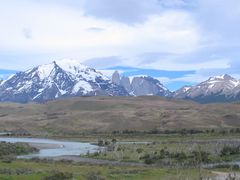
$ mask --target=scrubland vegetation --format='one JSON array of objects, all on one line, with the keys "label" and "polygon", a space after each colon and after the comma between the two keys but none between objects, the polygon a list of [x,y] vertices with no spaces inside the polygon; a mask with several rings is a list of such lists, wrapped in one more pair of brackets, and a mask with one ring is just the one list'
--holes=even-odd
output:
[{"label": "scrubland vegetation", "polygon": [[[192,179],[198,180],[199,177],[198,170],[193,168],[176,169],[172,169],[155,167],[128,167],[104,165],[99,166],[95,165],[81,164],[61,162],[44,161],[44,160],[36,162],[28,160],[28,161],[17,160],[11,163],[6,163],[0,162],[0,179],[7,179],[16,180],[20,179],[29,180],[70,180],[74,179],[79,180],[109,180],[120,180],[129,179],[137,180],[141,179],[146,180],[167,180]],[[211,177],[212,175],[209,170],[202,170],[203,177]]]}]

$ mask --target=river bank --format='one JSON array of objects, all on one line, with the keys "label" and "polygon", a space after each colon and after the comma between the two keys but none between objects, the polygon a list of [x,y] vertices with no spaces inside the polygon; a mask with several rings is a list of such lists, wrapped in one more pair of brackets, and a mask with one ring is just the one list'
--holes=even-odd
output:
[{"label": "river bank", "polygon": [[40,157],[44,158],[45,157],[54,157],[61,156],[74,155],[78,156],[82,154],[93,153],[99,151],[101,148],[98,146],[94,145],[90,143],[73,142],[67,141],[54,140],[48,139],[28,138],[12,138],[0,137],[0,141],[10,142],[11,143],[15,143],[20,142],[27,143],[32,146],[38,148],[40,151],[38,153],[21,156],[20,158],[25,158]]}]

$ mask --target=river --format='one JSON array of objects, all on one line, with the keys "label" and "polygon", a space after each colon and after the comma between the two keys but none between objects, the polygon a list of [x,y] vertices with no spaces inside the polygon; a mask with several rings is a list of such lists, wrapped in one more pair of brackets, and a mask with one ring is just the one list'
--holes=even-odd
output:
[{"label": "river", "polygon": [[21,158],[25,158],[42,157],[40,158],[49,157],[67,156],[82,155],[88,153],[92,153],[96,152],[100,150],[100,147],[89,143],[75,142],[46,139],[30,138],[10,138],[0,137],[0,141],[3,141],[13,143],[19,142],[28,143],[36,147],[43,147],[45,148],[40,148],[40,150],[38,153],[21,156],[18,157]]}]

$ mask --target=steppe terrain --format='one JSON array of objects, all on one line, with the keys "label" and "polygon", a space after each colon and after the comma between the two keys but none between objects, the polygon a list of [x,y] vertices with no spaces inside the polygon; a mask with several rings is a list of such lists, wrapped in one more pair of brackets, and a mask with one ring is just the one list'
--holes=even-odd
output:
[{"label": "steppe terrain", "polygon": [[227,103],[221,104],[198,104],[194,102],[181,100],[171,100],[159,97],[83,97],[52,101],[43,104],[29,103],[31,104],[0,103],[0,131],[14,131],[25,130],[31,134],[69,134],[80,134],[86,132],[107,132],[133,130],[140,131],[145,131],[160,130],[158,131],[181,129],[211,129],[234,128],[240,127],[240,105]]}]

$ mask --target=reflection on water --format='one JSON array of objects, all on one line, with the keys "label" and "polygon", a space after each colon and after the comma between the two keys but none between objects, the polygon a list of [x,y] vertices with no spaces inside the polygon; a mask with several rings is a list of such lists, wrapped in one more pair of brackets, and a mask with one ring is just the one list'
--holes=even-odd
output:
[{"label": "reflection on water", "polygon": [[0,138],[0,141],[3,141],[13,143],[19,142],[30,143],[39,143],[43,144],[58,145],[55,147],[51,147],[51,149],[41,149],[39,152],[39,153],[28,155],[21,156],[18,158],[23,158],[42,157],[53,157],[71,155],[79,155],[89,153],[87,152],[93,153],[99,151],[100,148],[98,146],[90,144],[91,143],[70,142],[68,141],[60,141],[47,139],[27,138]]}]

